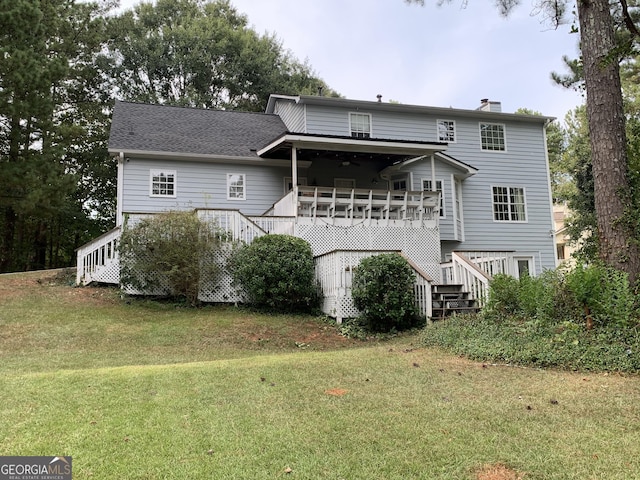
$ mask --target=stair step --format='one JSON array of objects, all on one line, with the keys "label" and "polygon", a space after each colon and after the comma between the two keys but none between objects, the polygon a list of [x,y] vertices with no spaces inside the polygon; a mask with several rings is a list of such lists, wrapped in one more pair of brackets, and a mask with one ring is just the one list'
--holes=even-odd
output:
[{"label": "stair step", "polygon": [[471,298],[470,293],[464,290],[464,286],[457,284],[444,284],[442,285],[434,285],[432,291],[432,317],[441,319],[455,313],[459,314],[470,313],[477,313],[480,309],[475,298]]},{"label": "stair step", "polygon": [[432,289],[433,293],[457,293],[463,291],[464,286],[460,284],[440,284],[434,285]]}]

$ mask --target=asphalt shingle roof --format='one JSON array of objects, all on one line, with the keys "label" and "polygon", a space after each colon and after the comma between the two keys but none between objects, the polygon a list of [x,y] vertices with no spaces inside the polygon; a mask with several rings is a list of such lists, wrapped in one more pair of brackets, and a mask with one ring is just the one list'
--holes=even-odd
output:
[{"label": "asphalt shingle roof", "polygon": [[109,140],[109,150],[130,150],[207,155],[215,155],[249,157],[257,157],[255,150],[260,149],[286,132],[286,128],[279,116],[271,114],[246,112],[213,110],[123,102],[117,101],[114,108]]}]

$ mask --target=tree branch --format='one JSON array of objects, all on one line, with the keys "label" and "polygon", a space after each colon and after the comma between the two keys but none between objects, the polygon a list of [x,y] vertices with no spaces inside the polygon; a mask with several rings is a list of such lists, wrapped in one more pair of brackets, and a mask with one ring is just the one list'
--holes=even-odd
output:
[{"label": "tree branch", "polygon": [[631,34],[636,37],[640,38],[640,32],[635,24],[632,19],[628,7],[627,0],[619,0],[622,7],[623,16],[625,25]]}]

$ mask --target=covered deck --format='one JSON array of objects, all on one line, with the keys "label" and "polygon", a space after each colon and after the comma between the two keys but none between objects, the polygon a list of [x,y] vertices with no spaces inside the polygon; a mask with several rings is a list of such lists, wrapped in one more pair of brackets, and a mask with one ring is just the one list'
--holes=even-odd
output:
[{"label": "covered deck", "polygon": [[270,209],[266,214],[281,217],[294,217],[297,224],[314,225],[319,223],[340,226],[352,226],[358,224],[378,226],[395,226],[407,228],[436,228],[439,216],[439,193],[428,191],[404,191],[308,186],[296,186]]}]

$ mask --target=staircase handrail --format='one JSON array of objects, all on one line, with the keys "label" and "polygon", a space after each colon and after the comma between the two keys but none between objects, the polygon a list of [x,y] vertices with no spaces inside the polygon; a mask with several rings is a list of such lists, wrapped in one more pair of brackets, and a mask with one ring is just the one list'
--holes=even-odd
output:
[{"label": "staircase handrail", "polygon": [[453,274],[455,283],[461,284],[477,301],[479,307],[483,307],[486,303],[488,299],[489,289],[489,284],[492,279],[490,275],[485,272],[471,260],[461,253],[454,251],[452,254]]}]

